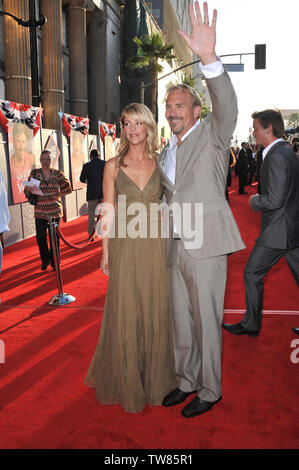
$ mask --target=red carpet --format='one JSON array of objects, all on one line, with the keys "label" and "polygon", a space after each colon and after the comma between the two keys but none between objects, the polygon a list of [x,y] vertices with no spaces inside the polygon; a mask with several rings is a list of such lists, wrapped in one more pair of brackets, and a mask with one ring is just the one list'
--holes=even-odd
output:
[{"label": "red carpet", "polygon": [[[223,399],[208,414],[188,420],[180,416],[181,405],[168,409],[160,407],[148,408],[136,415],[125,413],[120,406],[102,406],[97,403],[91,390],[83,386],[83,380],[97,341],[108,279],[99,271],[100,241],[90,243],[85,249],[75,250],[62,243],[61,264],[64,291],[76,297],[76,301],[64,307],[51,307],[47,302],[58,292],[55,273],[49,270],[45,273],[40,273],[40,262],[34,237],[6,248],[3,261],[3,273],[0,279],[0,339],[5,348],[5,363],[0,363],[0,449],[297,449],[299,444],[299,409],[298,404],[299,362],[291,361],[291,352],[299,361],[299,356],[291,342],[296,340],[299,349],[299,338],[291,331],[291,327],[299,324],[299,294],[294,280],[284,260],[279,263],[267,277],[265,284],[265,312],[262,333],[258,338],[238,337],[223,332]],[[248,206],[248,196],[240,196],[231,188],[231,206],[248,249],[229,257],[229,271],[225,305],[225,321],[238,321],[244,308],[243,268],[259,231],[259,215],[252,212]],[[65,236],[75,244],[86,239],[87,216],[61,226]],[[249,193],[255,192],[255,188],[248,188]]]}]

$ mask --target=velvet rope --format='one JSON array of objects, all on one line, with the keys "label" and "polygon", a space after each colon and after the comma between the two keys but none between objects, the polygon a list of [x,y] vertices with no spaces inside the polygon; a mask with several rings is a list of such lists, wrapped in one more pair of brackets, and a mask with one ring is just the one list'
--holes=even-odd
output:
[{"label": "velvet rope", "polygon": [[[63,234],[58,226],[56,226],[56,231],[57,235],[61,237],[61,238],[68,246],[72,248],[79,249],[86,247],[93,237],[94,237],[95,233],[95,227],[92,232],[92,233],[87,240],[82,243],[78,244],[74,244],[68,241]],[[100,214],[97,218],[97,220],[95,226],[100,218]]]}]

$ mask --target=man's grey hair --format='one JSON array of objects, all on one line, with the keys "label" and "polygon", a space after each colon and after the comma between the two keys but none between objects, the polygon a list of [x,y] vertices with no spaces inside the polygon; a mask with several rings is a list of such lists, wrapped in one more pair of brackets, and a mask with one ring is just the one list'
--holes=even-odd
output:
[{"label": "man's grey hair", "polygon": [[167,99],[170,93],[175,90],[186,91],[190,94],[193,106],[198,106],[202,107],[202,101],[197,91],[189,85],[181,83],[182,84],[178,84],[172,85],[167,89],[165,97],[165,101],[167,101]]}]

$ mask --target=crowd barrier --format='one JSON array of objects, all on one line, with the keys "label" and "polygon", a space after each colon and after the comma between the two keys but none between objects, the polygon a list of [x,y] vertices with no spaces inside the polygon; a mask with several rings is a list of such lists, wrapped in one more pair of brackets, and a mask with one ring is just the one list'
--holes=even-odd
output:
[{"label": "crowd barrier", "polygon": [[[48,303],[51,305],[57,305],[55,306],[65,305],[75,301],[77,299],[70,294],[63,292],[63,287],[61,271],[60,264],[60,252],[58,242],[58,237],[60,237],[68,246],[72,248],[79,249],[86,247],[88,245],[95,235],[96,228],[94,228],[92,233],[87,240],[79,244],[70,243],[65,237],[61,231],[57,223],[54,218],[50,218],[49,223],[49,230],[53,253],[53,257],[56,274],[58,293],[52,297]],[[97,223],[100,217],[98,216]]]}]

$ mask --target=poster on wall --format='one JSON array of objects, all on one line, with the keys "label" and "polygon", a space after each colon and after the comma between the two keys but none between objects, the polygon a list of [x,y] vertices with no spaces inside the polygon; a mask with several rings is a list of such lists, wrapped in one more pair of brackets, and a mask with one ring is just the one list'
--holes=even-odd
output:
[{"label": "poster on wall", "polygon": [[23,189],[24,187],[22,183],[28,180],[31,170],[35,164],[33,130],[29,128],[26,124],[20,123],[8,123],[8,139],[9,157],[12,191],[14,204],[15,204],[27,201]]},{"label": "poster on wall", "polygon": [[55,133],[53,133],[48,139],[46,144],[45,149],[46,150],[50,151],[52,159],[51,167],[57,170],[59,169],[59,163],[60,151],[57,144],[57,137]]},{"label": "poster on wall", "polygon": [[[100,153],[101,154],[100,150],[98,148],[97,142],[97,138],[95,135],[91,140],[89,144],[89,156],[90,156],[90,152],[93,150],[98,150]],[[102,154],[101,157],[102,159]],[[90,157],[88,158],[90,159]]]},{"label": "poster on wall", "polygon": [[108,135],[104,139],[105,156],[105,160],[108,160],[114,157],[115,155],[115,148],[114,143],[112,137]]},{"label": "poster on wall", "polygon": [[116,131],[116,125],[99,121],[99,132],[104,145],[105,156],[105,160],[109,160],[111,158],[115,157],[115,156],[117,152]]},{"label": "poster on wall", "polygon": [[87,154],[87,148],[86,139],[87,139],[86,135],[80,132],[81,131],[71,130],[70,133],[70,154],[72,182],[73,190],[78,189],[86,187],[86,185],[80,182],[80,176],[82,169],[83,164],[88,161]]}]

